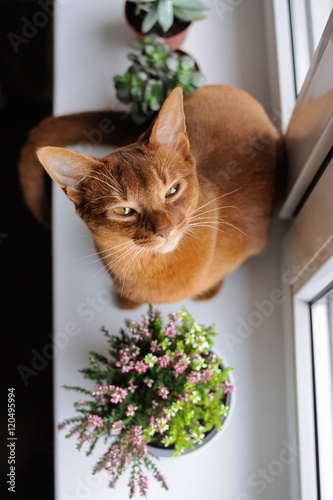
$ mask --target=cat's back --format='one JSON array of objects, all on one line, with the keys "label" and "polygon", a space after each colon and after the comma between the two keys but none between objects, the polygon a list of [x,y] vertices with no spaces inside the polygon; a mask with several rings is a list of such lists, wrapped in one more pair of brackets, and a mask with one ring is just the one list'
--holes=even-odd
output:
[{"label": "cat's back", "polygon": [[202,87],[186,97],[184,103],[188,136],[191,144],[191,149],[196,158],[202,160],[211,154],[225,154],[225,160],[232,159],[236,151],[240,150],[240,155],[247,145],[268,141],[270,137],[273,141],[279,139],[279,135],[262,106],[262,105],[246,92],[242,90],[226,85],[214,85]]}]

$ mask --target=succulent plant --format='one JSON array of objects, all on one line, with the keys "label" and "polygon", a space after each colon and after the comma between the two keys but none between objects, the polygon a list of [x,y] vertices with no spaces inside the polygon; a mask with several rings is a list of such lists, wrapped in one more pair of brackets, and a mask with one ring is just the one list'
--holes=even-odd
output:
[{"label": "succulent plant", "polygon": [[198,0],[127,0],[136,4],[136,14],[138,15],[142,12],[146,12],[141,28],[142,33],[147,33],[157,23],[161,26],[164,32],[168,31],[174,22],[174,19],[177,18],[182,21],[189,22],[206,18],[202,11],[209,10],[209,7]]},{"label": "succulent plant", "polygon": [[205,76],[197,69],[195,61],[187,55],[167,46],[162,39],[154,36],[146,36],[142,44],[135,41],[134,46],[139,52],[127,54],[132,63],[123,75],[115,75],[114,80],[117,96],[120,101],[130,105],[132,117],[136,124],[141,124],[153,117],[159,110],[168,94],[177,86],[181,86],[185,96],[204,84]]}]

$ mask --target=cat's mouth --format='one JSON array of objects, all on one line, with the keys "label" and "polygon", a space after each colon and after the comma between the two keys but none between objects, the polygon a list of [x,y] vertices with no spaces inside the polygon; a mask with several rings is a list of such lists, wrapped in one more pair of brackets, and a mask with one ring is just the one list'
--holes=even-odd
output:
[{"label": "cat's mouth", "polygon": [[134,239],[136,245],[145,247],[146,248],[157,254],[165,254],[171,252],[176,249],[185,231],[187,226],[186,221],[184,223],[177,227],[171,230],[170,234],[164,236],[160,235],[153,235],[150,237]]},{"label": "cat's mouth", "polygon": [[187,227],[186,220],[184,220],[180,225],[172,230],[170,235],[166,238],[159,237],[157,242],[155,239],[154,251],[158,253],[163,253],[163,254],[171,252],[176,249]]},{"label": "cat's mouth", "polygon": [[169,240],[165,240],[160,243],[159,245],[155,246],[154,250],[157,252],[162,253],[167,253],[172,251],[176,248],[179,241],[180,237],[176,237]]}]

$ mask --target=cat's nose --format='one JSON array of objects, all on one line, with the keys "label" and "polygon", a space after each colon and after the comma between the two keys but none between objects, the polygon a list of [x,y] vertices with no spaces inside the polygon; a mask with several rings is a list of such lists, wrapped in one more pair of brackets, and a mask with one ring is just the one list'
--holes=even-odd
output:
[{"label": "cat's nose", "polygon": [[170,224],[168,224],[161,227],[159,227],[155,230],[155,234],[164,238],[167,240],[169,239],[170,233],[172,229],[172,225]]}]

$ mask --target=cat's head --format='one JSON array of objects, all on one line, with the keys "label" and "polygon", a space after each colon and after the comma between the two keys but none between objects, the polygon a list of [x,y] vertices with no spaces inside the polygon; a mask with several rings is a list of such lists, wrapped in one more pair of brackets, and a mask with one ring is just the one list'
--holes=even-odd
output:
[{"label": "cat's head", "polygon": [[51,147],[40,148],[37,153],[39,159],[53,180],[59,184],[67,195],[75,204],[77,212],[89,227],[99,248],[111,248],[115,244],[128,241],[156,252],[169,252],[175,248],[186,230],[188,217],[192,215],[198,201],[198,183],[195,166],[186,132],[183,105],[182,89],[178,87],[172,91],[166,100],[155,122],[149,129],[136,143],[119,149],[102,159],[90,157],[61,148]]}]

